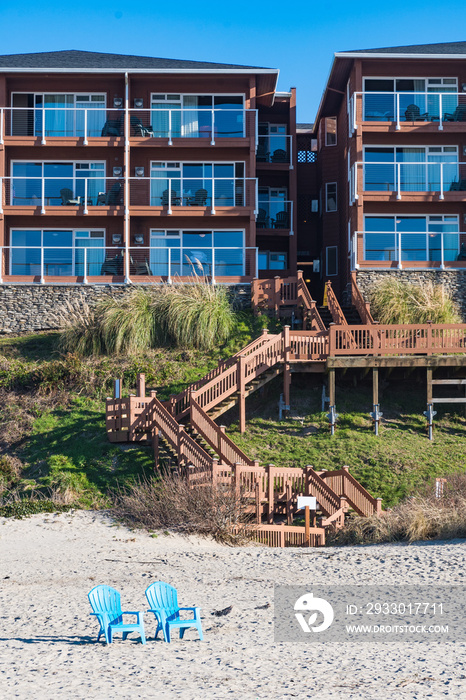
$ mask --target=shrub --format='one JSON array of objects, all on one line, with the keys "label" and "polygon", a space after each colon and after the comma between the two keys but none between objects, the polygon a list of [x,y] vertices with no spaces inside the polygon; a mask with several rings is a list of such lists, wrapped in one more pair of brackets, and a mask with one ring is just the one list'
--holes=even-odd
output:
[{"label": "shrub", "polygon": [[425,282],[421,284],[410,283],[390,276],[378,283],[371,295],[371,308],[374,316],[383,324],[416,324],[431,322],[436,323],[458,323],[462,321],[458,311],[449,294],[441,284],[436,285],[431,282]]},{"label": "shrub", "polygon": [[85,306],[81,311],[74,309],[70,310],[68,320],[61,334],[60,343],[61,350],[81,356],[87,355],[131,353],[165,345],[211,349],[225,342],[233,331],[235,324],[235,315],[229,301],[227,288],[214,285],[202,278],[195,277],[193,282],[169,285],[162,284],[148,288],[134,288],[125,298],[117,299],[109,296],[104,299],[92,310]]},{"label": "shrub", "polygon": [[234,487],[216,486],[209,482],[193,485],[183,478],[167,474],[158,480],[154,479],[140,480],[115,494],[115,505],[113,511],[116,516],[130,526],[144,528],[150,530],[164,528],[187,534],[195,534],[203,536],[211,536],[219,542],[239,542],[245,539],[244,533],[234,535],[231,530],[232,526],[244,523],[248,517],[244,515],[245,501],[241,494],[236,493]]},{"label": "shrub", "polygon": [[444,487],[444,494],[442,498],[435,498],[432,494],[435,487],[431,484],[416,495],[411,497],[379,516],[362,517],[356,516],[349,520],[343,529],[331,535],[334,544],[344,544],[379,543],[386,542],[462,538],[466,537],[466,474],[459,474],[450,476]]}]

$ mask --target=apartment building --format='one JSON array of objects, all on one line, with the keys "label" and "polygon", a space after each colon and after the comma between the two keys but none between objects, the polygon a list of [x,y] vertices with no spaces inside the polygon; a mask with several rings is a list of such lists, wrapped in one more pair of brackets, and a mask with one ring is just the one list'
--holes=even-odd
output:
[{"label": "apartment building", "polygon": [[322,274],[342,294],[353,271],[361,285],[392,272],[408,278],[435,277],[449,280],[452,286],[464,285],[462,273],[466,268],[466,42],[351,51],[336,53],[316,119],[318,185],[316,195],[320,200],[320,234],[322,238]]},{"label": "apartment building", "polygon": [[0,281],[4,284],[49,284],[148,283],[204,275],[220,283],[247,283],[256,276],[287,275],[296,273],[296,92],[277,93],[277,69],[75,51],[54,52],[0,56]]}]

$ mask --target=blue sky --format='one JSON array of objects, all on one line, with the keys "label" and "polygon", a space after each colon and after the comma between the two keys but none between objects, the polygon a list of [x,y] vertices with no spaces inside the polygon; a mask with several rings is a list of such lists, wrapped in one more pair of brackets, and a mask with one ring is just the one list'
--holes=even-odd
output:
[{"label": "blue sky", "polygon": [[466,40],[466,3],[462,0],[451,0],[447,3],[430,0],[392,0],[382,5],[370,0],[355,2],[335,0],[327,5],[313,0],[289,0],[285,2],[255,0],[190,0],[174,0],[162,2],[103,0],[82,0],[72,3],[43,0],[0,0],[0,50],[2,54],[72,49],[255,65],[280,69],[279,90],[288,90],[292,85],[298,89],[298,121],[313,121],[328,74],[334,52],[339,50]]}]

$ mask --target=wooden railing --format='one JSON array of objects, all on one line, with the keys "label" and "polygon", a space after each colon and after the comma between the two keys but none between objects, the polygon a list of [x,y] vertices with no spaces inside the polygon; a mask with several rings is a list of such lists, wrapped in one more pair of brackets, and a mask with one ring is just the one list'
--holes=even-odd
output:
[{"label": "wooden railing", "polygon": [[261,310],[272,310],[278,318],[281,306],[294,306],[303,310],[303,320],[310,329],[324,331],[325,327],[318,311],[316,303],[312,298],[304,280],[302,271],[298,271],[296,277],[281,278],[277,276],[271,279],[255,279],[252,283],[252,306],[256,314]]},{"label": "wooden railing", "polygon": [[311,330],[321,331],[325,332],[326,328],[318,311],[316,303],[312,298],[308,288],[303,278],[302,273],[298,271],[298,281],[297,285],[298,295],[298,304],[303,306],[306,311],[305,316],[306,324],[303,328],[307,327]]},{"label": "wooden railing", "polygon": [[443,324],[381,325],[376,324],[368,326],[331,326],[329,330],[329,356],[344,355],[405,355],[410,354],[425,355],[459,353],[464,354],[466,350],[466,324]]},{"label": "wooden railing", "polygon": [[328,308],[332,316],[333,322],[338,325],[348,325],[345,317],[339,303],[337,298],[333,290],[330,280],[326,282],[327,292],[327,300]]},{"label": "wooden railing", "polygon": [[361,319],[363,324],[368,325],[374,324],[374,320],[370,312],[370,303],[365,301],[363,296],[357,284],[355,270],[351,274],[351,300],[352,304],[356,309]]},{"label": "wooden railing", "polygon": [[199,405],[191,395],[190,414],[190,425],[215,451],[224,463],[231,465],[236,464],[254,465],[255,461],[248,458],[225,433],[224,428],[218,426]]},{"label": "wooden railing", "polygon": [[374,498],[349,472],[349,467],[345,466],[341,470],[320,472],[320,477],[328,484],[332,491],[341,497],[345,497],[349,505],[359,514],[365,516],[371,515],[375,513],[380,514],[382,510],[380,498]]},{"label": "wooden railing", "polygon": [[[266,525],[262,524],[253,526],[236,526],[232,529],[235,534],[244,531],[249,539],[269,547],[306,546],[306,532],[305,527],[299,526],[275,525]],[[309,546],[313,547],[325,545],[325,529],[320,527],[310,527],[309,530],[310,537]]]}]

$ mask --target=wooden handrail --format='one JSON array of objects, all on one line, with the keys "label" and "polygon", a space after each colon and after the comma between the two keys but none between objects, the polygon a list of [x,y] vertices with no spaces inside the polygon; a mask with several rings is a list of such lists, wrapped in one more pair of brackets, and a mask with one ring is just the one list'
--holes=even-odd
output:
[{"label": "wooden handrail", "polygon": [[302,276],[302,272],[298,271],[298,301],[307,309],[307,319],[310,324],[310,329],[313,330],[325,331],[326,328],[318,311],[316,302],[313,299]]},{"label": "wooden handrail", "polygon": [[322,477],[329,485],[335,493],[346,498],[350,506],[359,514],[365,516],[371,515],[375,512],[380,512],[380,500],[373,497],[349,472],[349,467],[344,467],[340,470],[328,471],[322,473]]},{"label": "wooden handrail", "polygon": [[201,436],[217,453],[224,463],[231,465],[238,463],[250,465],[254,465],[254,460],[250,460],[235,444],[198,404],[191,395],[190,406],[190,424]]},{"label": "wooden handrail", "polygon": [[327,291],[327,298],[328,308],[332,316],[333,322],[338,325],[346,326],[348,324],[332,287],[331,281],[329,279],[326,283]]},{"label": "wooden handrail", "polygon": [[370,312],[370,303],[365,301],[363,296],[357,284],[356,271],[351,272],[351,300],[352,304],[356,309],[363,323],[367,325],[374,324],[374,320]]}]

